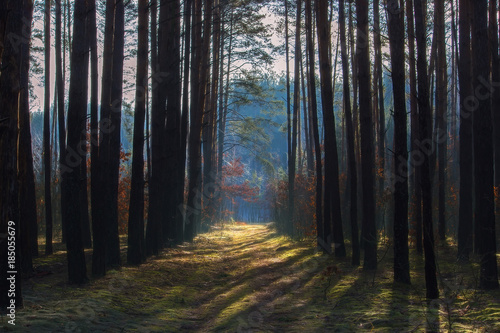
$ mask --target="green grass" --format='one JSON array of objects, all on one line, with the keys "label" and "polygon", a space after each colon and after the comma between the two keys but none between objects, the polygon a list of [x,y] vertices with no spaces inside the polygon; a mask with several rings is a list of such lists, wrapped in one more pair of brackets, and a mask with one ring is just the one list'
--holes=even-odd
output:
[{"label": "green grass", "polygon": [[[15,328],[6,324],[5,315],[0,323],[0,329],[22,332],[192,332],[358,332],[362,331],[403,332],[433,330],[462,332],[466,331],[489,332],[500,331],[500,291],[484,292],[476,290],[479,268],[475,257],[469,264],[459,265],[455,260],[456,247],[440,245],[437,253],[441,299],[429,303],[425,298],[424,261],[414,250],[410,251],[412,286],[395,284],[392,279],[392,248],[386,244],[380,245],[378,271],[366,272],[359,267],[351,267],[349,258],[340,259],[314,252],[313,241],[294,242],[278,235],[267,225],[227,225],[215,231],[200,236],[192,243],[165,250],[139,267],[124,266],[118,270],[110,270],[105,277],[93,280],[80,288],[66,284],[65,254],[60,248],[55,254],[35,259],[35,266],[50,270],[53,274],[31,278],[23,283],[25,309],[18,309]],[[122,253],[125,260],[126,239],[122,238]],[[86,251],[89,260],[92,251]]]}]

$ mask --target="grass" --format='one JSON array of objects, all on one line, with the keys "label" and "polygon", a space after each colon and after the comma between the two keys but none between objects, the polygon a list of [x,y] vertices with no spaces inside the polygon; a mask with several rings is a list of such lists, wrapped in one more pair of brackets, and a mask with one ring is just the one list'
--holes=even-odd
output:
[{"label": "grass", "polygon": [[[380,332],[455,331],[500,332],[500,291],[484,292],[476,290],[478,278],[477,257],[468,264],[459,265],[455,260],[456,247],[440,245],[437,252],[441,298],[430,303],[425,299],[424,264],[423,257],[410,250],[412,286],[396,284],[392,281],[392,251],[390,245],[380,244],[378,268],[377,272],[365,272],[359,267],[351,267],[349,258],[340,259],[314,252],[313,241],[293,242],[276,234],[269,225],[239,225],[233,224],[200,236],[192,243],[165,250],[139,267],[129,266],[109,271],[106,276],[79,287],[67,285],[64,247],[56,244],[54,255],[37,257],[34,263],[37,270],[50,273],[33,277],[23,283],[25,307],[17,311],[15,328],[7,324],[5,315],[0,322],[0,330],[23,332],[333,332],[376,331]],[[125,261],[125,238],[122,238],[122,254]],[[91,251],[87,250],[89,267]]]}]

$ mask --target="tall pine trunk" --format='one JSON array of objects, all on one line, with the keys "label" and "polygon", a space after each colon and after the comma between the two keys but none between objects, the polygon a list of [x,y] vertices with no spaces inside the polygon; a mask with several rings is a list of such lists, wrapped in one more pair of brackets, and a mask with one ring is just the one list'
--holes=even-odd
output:
[{"label": "tall pine trunk", "polygon": [[352,119],[351,103],[350,98],[349,73],[349,60],[347,52],[346,38],[345,9],[345,0],[340,0],[339,5],[339,18],[340,40],[342,59],[344,111],[345,115],[347,138],[348,176],[349,182],[350,218],[352,253],[352,259],[351,261],[353,266],[359,266],[360,262],[360,254],[358,228],[358,217],[357,212],[358,208],[357,191],[357,172],[355,154],[354,131]]},{"label": "tall pine trunk", "polygon": [[50,55],[51,49],[50,40],[51,30],[50,26],[51,10],[50,0],[45,0],[44,27],[44,93],[44,125],[43,138],[44,182],[45,221],[46,227],[46,239],[45,254],[52,254],[53,250],[52,245],[52,231],[53,227],[52,210],[51,187],[51,162],[50,131],[50,70],[51,66]]},{"label": "tall pine trunk", "polygon": [[[22,43],[21,49],[20,88],[19,111],[19,134],[18,167],[19,189],[19,206],[20,204],[19,218],[21,235],[22,239],[21,244],[21,269],[23,274],[30,276],[33,270],[32,256],[38,256],[38,245],[36,203],[35,184],[31,138],[29,99],[29,82],[30,48],[28,43]],[[32,0],[25,0],[23,11],[23,15],[26,22],[31,22],[33,15],[33,4]],[[31,26],[27,26],[25,31],[27,39],[31,38]]]},{"label": "tall pine trunk", "polygon": [[377,268],[377,245],[375,215],[374,180],[373,136],[372,115],[370,103],[371,96],[370,81],[370,67],[368,31],[368,0],[356,0],[357,24],[357,50],[359,97],[360,127],[361,139],[361,165],[363,204],[362,235],[365,251],[363,268],[370,270]]},{"label": "tall pine trunk", "polygon": [[[13,241],[17,244],[21,244],[19,217],[19,186],[17,176],[17,162],[18,118],[20,90],[20,73],[22,65],[21,48],[15,43],[19,40],[13,38],[6,38],[3,47],[3,52],[1,60],[0,91],[0,100],[2,107],[0,111],[0,136],[0,184],[2,191],[0,198],[0,234],[6,235],[4,241],[0,242],[0,288],[2,292],[0,296],[0,309],[4,312],[14,299],[16,307],[22,307],[23,303],[21,287],[21,270],[19,269],[20,251],[16,251],[14,267],[10,266],[8,259],[8,243]],[[23,29],[22,19],[24,6],[23,1],[15,0],[3,1],[1,11],[6,13],[5,18],[5,36],[21,36]],[[16,292],[13,299],[8,296],[10,271],[15,270]],[[14,229],[15,235],[11,235]]]},{"label": "tall pine trunk", "polygon": [[132,164],[132,173],[129,212],[127,262],[134,265],[142,263],[144,256],[143,252],[144,244],[144,141],[144,127],[146,104],[146,100],[148,85],[148,72],[147,68],[148,64],[148,0],[140,0],[138,6],[138,42],[135,108],[134,117],[133,153]]},{"label": "tall pine trunk", "polygon": [[407,164],[408,160],[407,143],[407,121],[405,91],[405,61],[404,38],[404,11],[397,3],[387,10],[391,60],[394,104],[394,167],[398,177],[395,182],[394,203],[394,281],[410,284],[410,274],[408,240],[408,168]]},{"label": "tall pine trunk", "polygon": [[445,9],[444,0],[438,0],[434,2],[435,13],[435,28],[437,56],[436,76],[436,136],[438,152],[438,224],[439,238],[442,242],[446,240],[446,226],[445,203],[445,175],[447,160],[447,124],[446,122],[448,94],[447,79],[448,81],[447,69],[445,25]]},{"label": "tall pine trunk", "polygon": [[470,39],[471,25],[471,9],[470,0],[460,0],[459,9],[459,40],[460,56],[459,61],[460,109],[460,124],[459,133],[460,139],[459,146],[460,189],[459,206],[458,237],[458,259],[462,261],[468,261],[470,253],[473,247],[473,198],[472,194],[473,188],[473,154],[472,119],[471,108],[467,103],[469,96],[472,96],[472,74],[471,70],[472,62],[471,43]]},{"label": "tall pine trunk", "polygon": [[[489,57],[485,56],[483,52],[488,49],[488,28],[487,23],[488,9],[486,0],[474,0],[473,5],[473,28],[472,32],[473,40],[473,83],[477,96],[477,106],[473,114],[474,172],[475,215],[477,230],[475,241],[479,244],[478,251],[481,258],[480,280],[479,287],[487,290],[499,288],[496,254],[495,213],[493,186],[494,182],[493,157],[493,132],[491,110],[491,96],[487,88],[491,86],[490,79]],[[479,98],[477,91],[487,91],[487,98]]]},{"label": "tall pine trunk", "polygon": [[327,18],[328,10],[326,1],[320,1],[316,3],[316,18],[318,38],[320,71],[321,81],[321,90],[323,115],[325,130],[325,184],[323,213],[323,222],[324,234],[327,244],[331,244],[329,238],[332,232],[335,249],[335,256],[342,257],[346,256],[342,225],[340,198],[338,160],[334,112],[333,104],[334,100],[332,82],[332,67],[329,52],[331,42],[330,33],[329,22]]},{"label": "tall pine trunk", "polygon": [[80,42],[85,40],[85,27],[86,9],[85,0],[75,0],[74,18],[73,39],[71,55],[71,66],[68,114],[68,125],[66,154],[69,170],[67,170],[67,205],[65,211],[65,215],[67,223],[67,240],[68,274],[69,282],[79,284],[87,281],[85,257],[83,248],[81,224],[80,197],[80,188],[81,184],[80,179],[81,163],[84,163],[83,156],[79,153],[81,141],[82,125],[84,122],[82,116],[85,112],[87,106],[86,95],[83,90],[86,85],[87,77],[83,76],[86,71],[84,67],[89,65],[85,63],[85,54],[87,51],[84,43]]},{"label": "tall pine trunk", "polygon": [[422,203],[420,181],[420,169],[417,165],[417,160],[413,157],[418,148],[417,144],[419,136],[418,111],[417,88],[415,45],[414,18],[413,9],[413,0],[407,0],[406,7],[408,42],[409,64],[410,96],[410,111],[411,125],[410,148],[411,153],[410,156],[410,190],[414,192],[411,196],[412,204],[414,211],[414,218],[415,222],[413,224],[415,229],[415,240],[417,253],[423,254],[422,231]]},{"label": "tall pine trunk", "polygon": [[433,227],[432,210],[432,195],[430,165],[430,155],[432,152],[431,113],[429,101],[429,94],[427,72],[427,63],[426,50],[427,44],[426,39],[425,0],[414,0],[415,20],[415,31],[417,43],[417,50],[418,94],[419,116],[419,152],[423,162],[421,166],[421,184],[423,203],[423,242],[425,258],[425,269],[426,295],[428,299],[435,299],[439,297],[439,293],[437,285]]},{"label": "tall pine trunk", "polygon": [[293,109],[292,120],[291,153],[288,157],[288,220],[285,229],[290,236],[294,236],[294,198],[296,166],[297,144],[297,135],[298,117],[300,106],[300,70],[301,48],[301,43],[300,39],[301,33],[301,14],[302,0],[297,0],[297,8],[295,36],[295,49],[294,72],[294,86]]},{"label": "tall pine trunk", "polygon": [[113,42],[112,81],[111,89],[110,122],[112,130],[109,136],[108,175],[106,196],[108,221],[106,221],[106,229],[107,242],[106,255],[107,265],[115,267],[121,265],[120,250],[120,243],[118,231],[118,191],[120,175],[121,145],[121,116],[123,88],[124,41],[124,0],[117,0],[115,8],[115,22]]}]

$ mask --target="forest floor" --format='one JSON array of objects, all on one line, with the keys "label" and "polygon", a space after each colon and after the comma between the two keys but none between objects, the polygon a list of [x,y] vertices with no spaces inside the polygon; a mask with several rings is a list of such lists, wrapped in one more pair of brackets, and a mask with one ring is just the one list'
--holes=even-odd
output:
[{"label": "forest floor", "polygon": [[[345,332],[378,331],[382,332],[455,331],[500,332],[500,291],[484,292],[476,290],[478,270],[477,262],[459,266],[455,260],[455,246],[438,246],[439,279],[441,299],[429,303],[425,300],[424,261],[412,249],[410,253],[412,285],[408,286],[392,283],[392,245],[382,243],[379,248],[379,269],[375,272],[364,272],[361,267],[352,268],[349,258],[340,259],[314,252],[313,241],[293,242],[277,235],[270,225],[254,225],[234,224],[223,226],[209,233],[200,235],[193,243],[165,250],[139,267],[127,266],[108,271],[106,276],[79,287],[67,284],[66,257],[63,245],[58,244],[55,254],[34,259],[37,275],[22,283],[25,306],[16,313],[16,326],[7,325],[5,315],[0,322],[0,331],[37,332],[296,332]],[[125,239],[122,254],[125,261]],[[90,259],[91,251],[85,252]]]}]

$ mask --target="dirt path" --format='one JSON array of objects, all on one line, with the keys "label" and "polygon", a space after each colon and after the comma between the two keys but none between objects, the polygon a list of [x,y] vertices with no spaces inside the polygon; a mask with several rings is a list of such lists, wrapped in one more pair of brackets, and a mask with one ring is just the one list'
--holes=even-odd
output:
[{"label": "dirt path", "polygon": [[[490,311],[481,317],[481,311],[476,311],[468,299],[456,300],[451,316],[443,313],[444,303],[436,303],[434,307],[428,307],[423,298],[423,277],[413,273],[414,284],[410,291],[393,284],[390,269],[381,269],[376,273],[363,273],[360,268],[352,268],[347,259],[341,260],[315,253],[311,242],[293,243],[277,235],[266,225],[232,225],[198,237],[193,244],[168,249],[139,267],[123,267],[118,271],[112,270],[103,278],[94,280],[82,287],[69,286],[66,282],[65,253],[61,251],[52,256],[36,259],[40,271],[50,271],[52,274],[32,278],[24,284],[25,309],[18,311],[15,329],[6,324],[4,315],[0,324],[0,330],[7,328],[13,331],[27,332],[297,332],[418,331],[430,326],[445,328],[450,324],[456,330],[485,328],[499,329],[500,302],[499,293],[476,297],[474,305],[478,308],[487,306]],[[423,271],[420,261],[412,263],[414,271]],[[392,259],[388,256],[381,261],[390,263]]]}]

